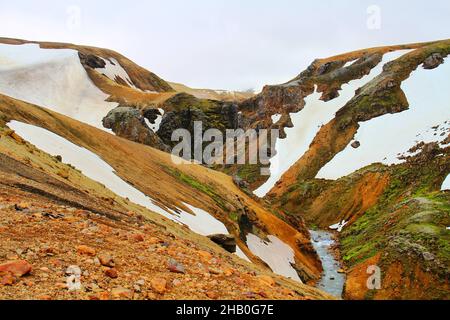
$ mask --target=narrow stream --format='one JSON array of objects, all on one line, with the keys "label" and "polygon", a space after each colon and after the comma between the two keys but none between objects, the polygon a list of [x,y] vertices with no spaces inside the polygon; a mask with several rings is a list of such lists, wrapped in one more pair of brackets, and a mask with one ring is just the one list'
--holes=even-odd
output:
[{"label": "narrow stream", "polygon": [[331,251],[331,247],[335,244],[332,233],[325,231],[317,231],[311,230],[310,232],[313,246],[321,260],[324,271],[321,279],[317,285],[318,288],[336,297],[341,298],[342,296],[346,279],[346,275],[338,272],[342,267],[339,261],[336,259]]}]

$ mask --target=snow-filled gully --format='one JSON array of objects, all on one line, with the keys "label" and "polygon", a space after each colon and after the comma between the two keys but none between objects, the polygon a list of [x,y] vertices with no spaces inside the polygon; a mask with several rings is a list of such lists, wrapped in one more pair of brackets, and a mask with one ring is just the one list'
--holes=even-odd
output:
[{"label": "snow-filled gully", "polygon": [[[85,176],[102,184],[114,193],[165,217],[178,223],[186,225],[194,232],[206,236],[213,234],[229,234],[224,224],[205,211],[186,203],[183,204],[192,211],[194,215],[180,209],[176,212],[161,208],[149,197],[120,178],[111,166],[94,153],[84,148],[78,146],[56,134],[40,127],[16,121],[11,121],[7,125],[24,139],[43,151],[53,156],[60,155],[65,163],[72,165],[82,172]],[[269,265],[274,272],[301,282],[293,266],[294,262],[294,250],[275,236],[268,236],[269,241],[265,241],[250,233],[247,238],[247,244],[252,253],[259,257]],[[246,261],[250,261],[239,247],[235,254]]]}]

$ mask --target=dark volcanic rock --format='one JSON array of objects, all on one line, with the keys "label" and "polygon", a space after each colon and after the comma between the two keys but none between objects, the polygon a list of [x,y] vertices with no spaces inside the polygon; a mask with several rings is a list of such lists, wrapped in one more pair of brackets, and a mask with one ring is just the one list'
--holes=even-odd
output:
[{"label": "dark volcanic rock", "polygon": [[437,53],[433,53],[426,59],[425,60],[423,64],[423,68],[428,70],[437,68],[437,67],[443,63],[444,63],[444,59],[441,54]]},{"label": "dark volcanic rock", "polygon": [[237,175],[234,175],[233,177],[233,181],[239,188],[244,189],[248,189],[249,187],[249,186],[248,182],[247,182]]},{"label": "dark volcanic rock", "polygon": [[150,122],[151,123],[153,124],[158,117],[159,116],[161,116],[161,112],[157,109],[148,109],[143,112],[143,114],[144,118],[148,119]]},{"label": "dark volcanic rock", "polygon": [[235,238],[231,235],[217,234],[213,235],[208,236],[209,239],[231,253],[235,253],[236,251],[236,242]]},{"label": "dark volcanic rock", "polygon": [[358,141],[354,141],[351,145],[354,149],[356,149],[360,147],[361,145],[362,144]]},{"label": "dark volcanic rock", "polygon": [[115,134],[126,139],[147,145],[159,149],[163,151],[170,152],[168,146],[163,143],[156,133],[153,132],[146,124],[144,118],[136,108],[119,106],[108,113],[108,114],[103,120],[103,124],[105,128],[112,129]]},{"label": "dark volcanic rock", "polygon": [[105,61],[99,57],[96,56],[91,54],[84,54],[80,52],[79,51],[79,56],[81,63],[85,66],[96,69],[97,68],[104,68],[106,65]]},{"label": "dark volcanic rock", "polygon": [[[225,136],[226,129],[236,129],[241,127],[241,116],[238,110],[238,106],[234,103],[218,101],[198,99],[185,93],[181,93],[167,100],[162,107],[166,110],[171,110],[164,115],[159,129],[158,134],[165,144],[172,146],[178,144],[178,141],[172,141],[172,133],[178,129],[187,129],[193,138],[194,128],[194,122],[201,122],[203,132],[209,129],[217,129]],[[148,119],[155,116],[151,113],[149,114],[144,114]]]}]

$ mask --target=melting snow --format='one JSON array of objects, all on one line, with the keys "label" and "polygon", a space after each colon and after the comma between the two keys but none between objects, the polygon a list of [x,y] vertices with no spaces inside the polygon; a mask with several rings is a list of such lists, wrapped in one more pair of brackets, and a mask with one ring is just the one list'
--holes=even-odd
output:
[{"label": "melting snow", "polygon": [[345,68],[351,65],[355,62],[357,62],[355,61],[359,59],[353,59],[355,60],[351,60],[345,63],[345,65],[341,68]]},{"label": "melting snow", "polygon": [[135,89],[138,89],[131,80],[131,79],[126,71],[120,64],[117,60],[113,58],[105,59],[101,58],[106,64],[104,68],[100,68],[96,69],[95,70],[104,75],[110,79],[116,82],[116,78],[120,78],[125,81],[128,85]]},{"label": "melting snow", "polygon": [[271,176],[267,182],[253,193],[259,197],[264,197],[275,185],[286,171],[300,159],[307,151],[321,127],[329,122],[335,117],[335,113],[345,105],[350,99],[354,97],[356,90],[372,80],[382,72],[382,68],[384,64],[398,58],[411,50],[401,50],[394,52],[385,54],[381,63],[376,67],[371,70],[370,74],[365,76],[361,79],[355,80],[343,85],[340,92],[340,96],[330,101],[326,102],[320,100],[321,94],[316,92],[305,98],[305,107],[299,112],[290,114],[294,128],[284,128],[287,135],[287,139],[278,139],[276,143],[276,149],[277,153],[275,157],[271,159]]},{"label": "melting snow", "polygon": [[44,107],[107,131],[102,125],[102,119],[109,111],[115,108],[118,104],[104,101],[109,97],[94,85],[80,62],[77,51],[65,49],[41,49],[38,44],[10,45],[0,44],[0,92],[11,97]]},{"label": "melting snow", "polygon": [[199,234],[206,236],[214,234],[228,234],[228,231],[224,224],[210,215],[209,213],[199,208],[197,208],[186,203],[182,203],[192,211],[195,215],[189,213],[179,209],[178,219],[180,222],[188,226],[193,231]]},{"label": "melting snow", "polygon": [[149,120],[146,118],[144,118],[145,122],[150,129],[154,132],[156,133],[159,129],[165,112],[163,109],[159,108],[160,115],[158,115],[154,123],[155,124],[151,124]]},{"label": "melting snow", "polygon": [[336,230],[338,232],[342,232],[343,228],[349,223],[344,220],[340,222],[330,226],[329,229],[334,230]]},{"label": "melting snow", "polygon": [[7,125],[23,138],[40,149],[54,156],[58,155],[62,156],[64,162],[72,165],[81,170],[83,174],[91,179],[103,184],[107,188],[121,197],[127,198],[132,202],[147,208],[152,211],[179,223],[187,225],[193,231],[201,235],[222,234],[228,234],[226,227],[219,221],[205,211],[187,204],[185,204],[195,215],[190,214],[180,209],[178,214],[164,209],[157,205],[152,199],[123,180],[115,174],[114,169],[97,155],[86,149],[82,148],[63,138],[45,129],[31,125],[16,121],[11,121]]},{"label": "melting snow", "polygon": [[302,282],[293,266],[295,265],[294,252],[292,248],[276,237],[269,235],[268,237],[269,241],[265,241],[250,233],[247,237],[247,245],[251,252],[260,258],[269,265],[273,272],[291,279]]},{"label": "melting snow", "polygon": [[450,74],[450,64],[447,60],[446,63],[433,70],[418,69],[411,74],[410,78],[403,82],[402,87],[408,99],[410,105],[409,109],[400,113],[384,115],[360,124],[360,128],[357,133],[355,139],[361,143],[361,147],[354,149],[350,144],[320,171],[317,178],[332,179],[338,179],[373,163],[382,163],[387,165],[401,163],[399,155],[408,155],[407,151],[422,141],[427,143],[435,141],[441,143],[448,135],[450,131],[450,109],[448,105],[450,98],[450,92],[448,88],[448,78]]},{"label": "melting snow", "polygon": [[250,260],[241,249],[237,246],[236,248],[236,252],[235,254],[242,259],[246,261],[251,262]]},{"label": "melting snow", "polygon": [[279,122],[281,120],[282,116],[281,114],[275,114],[271,116],[272,120],[272,123],[275,124]]},{"label": "melting snow", "polygon": [[442,185],[441,190],[442,191],[450,190],[450,174],[449,174],[444,181]]}]

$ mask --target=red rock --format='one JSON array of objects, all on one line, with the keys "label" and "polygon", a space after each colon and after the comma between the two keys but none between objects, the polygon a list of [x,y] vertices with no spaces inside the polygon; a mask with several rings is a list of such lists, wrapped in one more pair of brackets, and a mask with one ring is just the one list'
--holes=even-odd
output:
[{"label": "red rock", "polygon": [[110,294],[107,292],[102,292],[89,296],[89,299],[93,301],[105,301],[110,300]]},{"label": "red rock", "polygon": [[28,274],[32,271],[32,265],[27,262],[28,261],[22,260],[15,260],[17,261],[13,261],[5,263],[0,265],[0,274],[3,273],[9,273],[17,277],[21,277]]},{"label": "red rock", "polygon": [[144,240],[144,236],[141,234],[132,234],[131,237],[132,240],[136,242],[143,242]]},{"label": "red rock", "polygon": [[132,299],[133,297],[133,293],[131,290],[120,287],[119,287],[112,289],[111,294],[113,298],[120,299]]},{"label": "red rock", "polygon": [[168,266],[168,270],[174,273],[184,274],[185,273],[185,269],[183,265],[180,264],[180,263],[173,259],[170,259],[169,262]]},{"label": "red rock", "polygon": [[114,260],[112,256],[108,254],[102,254],[98,256],[99,261],[101,265],[108,267],[114,267],[115,265]]},{"label": "red rock", "polygon": [[77,247],[77,250],[78,254],[82,255],[95,256],[96,254],[96,253],[95,249],[85,245],[81,245]]},{"label": "red rock", "polygon": [[101,292],[99,293],[98,294],[99,300],[105,301],[110,299],[110,294],[107,292]]},{"label": "red rock", "polygon": [[118,277],[118,271],[114,268],[110,268],[112,269],[109,269],[105,271],[105,275],[113,279],[117,279]]},{"label": "red rock", "polygon": [[207,297],[213,300],[217,300],[219,297],[219,295],[215,292],[207,291],[209,292],[206,292]]},{"label": "red rock", "polygon": [[8,274],[0,278],[0,285],[7,286],[11,286],[16,282],[16,278],[11,275],[12,274]]},{"label": "red rock", "polygon": [[155,278],[151,280],[151,286],[153,290],[154,291],[159,294],[163,294],[166,292],[167,288],[167,282],[165,279],[161,278]]}]

